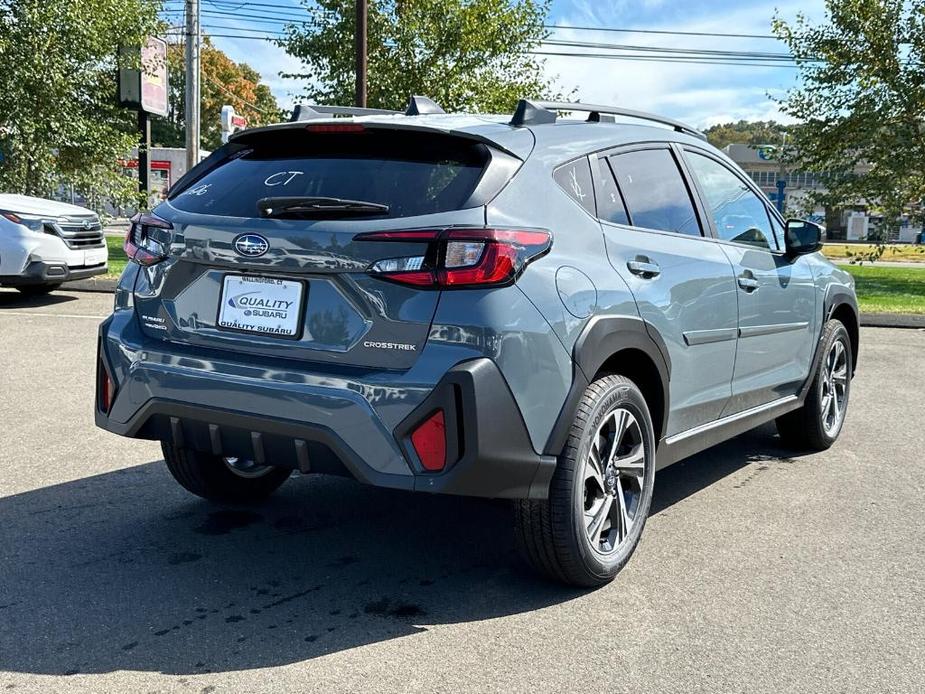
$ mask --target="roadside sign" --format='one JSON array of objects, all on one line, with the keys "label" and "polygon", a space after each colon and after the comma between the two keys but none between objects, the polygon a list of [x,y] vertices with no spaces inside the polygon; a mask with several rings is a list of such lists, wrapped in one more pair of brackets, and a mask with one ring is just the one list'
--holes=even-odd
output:
[{"label": "roadside sign", "polygon": [[122,47],[120,53],[124,62],[129,62],[140,54],[140,69],[133,67],[119,67],[119,97],[120,105],[154,115],[166,116],[168,112],[168,88],[167,43],[159,38],[149,37],[143,47]]},{"label": "roadside sign", "polygon": [[224,105],[221,110],[220,114],[221,124],[221,139],[223,143],[228,142],[230,135],[238,130],[242,130],[246,128],[247,124],[247,120],[242,116],[235,113],[233,106],[229,105]]}]

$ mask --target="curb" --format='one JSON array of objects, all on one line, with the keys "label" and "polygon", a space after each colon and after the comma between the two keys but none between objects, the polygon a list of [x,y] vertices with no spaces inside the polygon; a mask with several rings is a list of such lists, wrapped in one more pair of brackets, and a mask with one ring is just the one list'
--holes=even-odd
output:
[{"label": "curb", "polygon": [[925,314],[907,314],[885,313],[862,313],[860,316],[860,326],[865,327],[896,328],[925,329]]},{"label": "curb", "polygon": [[60,288],[68,291],[113,293],[117,287],[118,279],[94,279],[77,280],[63,283]]}]

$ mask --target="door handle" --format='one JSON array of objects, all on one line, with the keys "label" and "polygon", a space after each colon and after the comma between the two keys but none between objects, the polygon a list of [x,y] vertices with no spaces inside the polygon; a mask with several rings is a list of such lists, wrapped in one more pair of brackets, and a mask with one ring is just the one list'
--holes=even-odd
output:
[{"label": "door handle", "polygon": [[636,257],[638,258],[627,262],[627,267],[630,272],[645,278],[652,278],[660,275],[660,268],[658,264],[646,258]]},{"label": "door handle", "polygon": [[741,275],[737,278],[738,284],[741,288],[748,292],[756,291],[759,287],[759,281],[752,276],[748,275]]}]

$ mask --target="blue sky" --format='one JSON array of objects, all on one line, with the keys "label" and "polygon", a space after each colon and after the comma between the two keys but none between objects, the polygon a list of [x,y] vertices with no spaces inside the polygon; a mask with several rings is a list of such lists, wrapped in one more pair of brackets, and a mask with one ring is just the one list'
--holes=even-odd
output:
[{"label": "blue sky", "polygon": [[[703,127],[730,120],[780,118],[780,114],[768,94],[779,95],[794,84],[795,72],[793,68],[686,64],[551,57],[546,59],[545,72],[555,79],[561,91],[588,102],[618,104],[632,108],[655,111]],[[702,3],[679,0],[553,0],[549,23],[568,27],[592,26],[768,35],[775,11],[787,20],[802,12],[814,20],[823,18],[823,0],[780,0],[774,3],[761,0],[714,0]],[[775,40],[612,33],[562,29],[555,32],[556,39],[666,47],[785,52],[787,47]],[[217,38],[213,41],[235,60],[247,62],[261,73],[283,106],[290,106],[301,84],[278,77],[280,72],[299,70],[300,63],[272,44],[257,41]],[[204,27],[217,24],[255,29],[280,29],[268,23],[250,23],[246,19],[203,17]],[[289,12],[300,7],[297,0],[278,0],[278,9]],[[239,11],[261,14],[273,8],[246,6]],[[201,0],[204,12],[221,8],[207,0]],[[215,29],[210,33],[239,33],[232,29]]]}]

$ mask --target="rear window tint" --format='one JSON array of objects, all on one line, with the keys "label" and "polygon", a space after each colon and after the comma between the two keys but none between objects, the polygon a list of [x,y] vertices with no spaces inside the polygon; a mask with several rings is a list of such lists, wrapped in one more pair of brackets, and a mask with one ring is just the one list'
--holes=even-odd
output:
[{"label": "rear window tint", "polygon": [[674,157],[668,149],[654,149],[629,152],[611,157],[610,161],[633,225],[646,228],[699,236],[701,231],[691,198]]},{"label": "rear window tint", "polygon": [[355,134],[311,134],[283,130],[237,154],[170,199],[178,209],[190,212],[239,217],[259,217],[257,203],[261,198],[311,196],[339,198],[389,205],[389,217],[407,217],[459,209],[469,200],[490,157],[484,145],[447,137],[386,131]]},{"label": "rear window tint", "polygon": [[587,157],[583,157],[561,166],[554,171],[554,179],[561,188],[573,199],[585,208],[592,216],[596,216],[593,192],[593,185],[590,167]]}]

